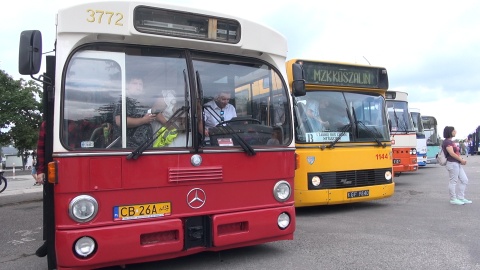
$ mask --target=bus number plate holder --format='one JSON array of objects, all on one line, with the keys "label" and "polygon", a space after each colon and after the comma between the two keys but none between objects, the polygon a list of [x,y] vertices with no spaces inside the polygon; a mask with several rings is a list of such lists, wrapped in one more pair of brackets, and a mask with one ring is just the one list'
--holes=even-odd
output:
[{"label": "bus number plate holder", "polygon": [[364,197],[368,197],[369,195],[369,190],[357,190],[359,191],[355,191],[347,192],[347,198],[351,198]]},{"label": "bus number plate holder", "polygon": [[139,219],[160,217],[167,216],[171,215],[171,202],[163,202],[159,203],[143,204],[133,205],[115,206],[113,209],[113,216],[114,220],[126,220]]}]

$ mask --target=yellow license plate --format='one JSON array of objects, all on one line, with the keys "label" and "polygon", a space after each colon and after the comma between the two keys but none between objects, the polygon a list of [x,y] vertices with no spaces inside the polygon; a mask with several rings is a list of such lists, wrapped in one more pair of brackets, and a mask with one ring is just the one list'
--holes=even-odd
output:
[{"label": "yellow license plate", "polygon": [[163,203],[141,204],[136,205],[116,206],[114,207],[113,212],[114,220],[126,220],[139,219],[160,217],[167,216],[171,214],[171,202],[161,202]]}]

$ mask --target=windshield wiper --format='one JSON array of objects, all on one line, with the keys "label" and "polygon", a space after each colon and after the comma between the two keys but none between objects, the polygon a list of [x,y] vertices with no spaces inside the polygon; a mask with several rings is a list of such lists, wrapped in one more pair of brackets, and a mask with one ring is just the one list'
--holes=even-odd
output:
[{"label": "windshield wiper", "polygon": [[326,147],[329,148],[333,148],[334,146],[341,138],[350,128],[354,129],[356,127],[351,125],[353,119],[354,122],[356,118],[354,108],[352,108],[353,110],[353,117],[347,107],[346,108],[347,116],[348,116],[350,123],[345,126],[344,127],[339,135],[340,136],[337,136],[335,140]]},{"label": "windshield wiper", "polygon": [[341,131],[341,133],[337,136],[335,140],[326,147],[328,148],[333,148],[334,146],[341,138],[352,126],[352,124],[350,123],[345,126],[344,127]]},{"label": "windshield wiper", "polygon": [[[352,108],[353,110],[354,122],[356,125],[358,130],[358,124],[361,124],[365,129],[373,138],[377,143],[378,145],[383,147],[384,149],[386,146],[385,142],[383,145],[381,142],[371,130],[361,121],[357,120],[355,110],[356,109]],[[397,124],[398,122],[398,117],[397,119]],[[357,135],[359,135],[358,133]],[[396,115],[395,116],[396,118]]]},{"label": "windshield wiper", "polygon": [[[395,118],[396,122],[396,126],[401,129],[400,130],[400,131],[404,131],[406,135],[409,131],[407,127],[407,123],[406,123],[404,118],[401,119],[398,116],[396,112],[395,107],[393,107],[393,111]],[[399,121],[399,119],[400,120],[400,124]]]},{"label": "windshield wiper", "polygon": [[[137,159],[159,136],[163,133],[157,132],[155,130],[155,134],[150,138],[146,140],[127,156],[127,159]],[[187,106],[182,106],[181,108],[177,109],[164,126],[166,130],[170,129],[173,126],[178,129],[179,128],[175,123],[182,115],[188,111],[189,107]]]},{"label": "windshield wiper", "polygon": [[250,156],[256,155],[256,153],[254,149],[239,135],[233,129],[228,122],[223,122],[220,117],[211,106],[207,105],[204,105],[203,108],[209,113],[220,123],[224,123],[225,125],[220,124],[216,126],[217,128],[221,129],[224,134],[225,132],[225,135],[232,135],[237,141],[244,151]]},{"label": "windshield wiper", "polygon": [[383,147],[384,149],[386,146],[386,144],[385,143],[381,144],[383,143],[377,138],[375,133],[367,126],[361,121],[357,121],[356,123],[357,125],[360,124],[364,127],[364,130],[368,132],[371,136],[377,143],[378,145]]}]

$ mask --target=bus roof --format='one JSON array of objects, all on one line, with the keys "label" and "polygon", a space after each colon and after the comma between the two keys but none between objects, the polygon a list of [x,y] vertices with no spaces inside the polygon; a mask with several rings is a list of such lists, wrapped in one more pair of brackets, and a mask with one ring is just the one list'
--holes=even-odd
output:
[{"label": "bus roof", "polygon": [[[287,42],[285,37],[278,32],[264,25],[241,18],[217,12],[207,11],[185,6],[141,1],[106,1],[81,4],[59,10],[57,16],[57,33],[59,37],[68,34],[79,34],[77,45],[92,42],[117,42],[150,45],[157,45],[161,38],[161,45],[178,47],[179,39],[185,48],[231,53],[235,54],[241,52],[245,55],[245,50],[251,50],[253,55],[259,56],[263,53],[272,54],[286,57],[287,51]],[[151,8],[153,10],[160,10],[175,11],[193,15],[198,15],[214,19],[221,19],[240,22],[240,40],[234,44],[201,39],[187,38],[139,32],[135,27],[134,12],[139,7]]]}]

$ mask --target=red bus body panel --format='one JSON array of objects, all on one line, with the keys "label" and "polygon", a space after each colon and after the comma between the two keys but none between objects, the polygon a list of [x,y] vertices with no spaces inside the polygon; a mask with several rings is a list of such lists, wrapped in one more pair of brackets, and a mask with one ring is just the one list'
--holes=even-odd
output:
[{"label": "red bus body panel", "polygon": [[[293,239],[295,227],[295,213],[293,197],[294,151],[289,149],[285,151],[269,152],[259,152],[254,156],[245,157],[245,153],[202,154],[202,165],[195,167],[189,162],[192,154],[144,155],[135,160],[127,160],[125,156],[93,157],[56,157],[58,182],[55,186],[55,208],[56,238],[55,245],[58,269],[74,268],[79,269],[86,269],[159,260],[183,256],[204,251],[214,251],[258,244],[272,241]],[[163,202],[171,202],[171,214],[160,217],[131,220],[114,220],[113,211],[114,206],[121,206]],[[195,216],[208,216],[211,221],[211,246],[185,249],[184,244],[184,219]],[[68,205],[74,197],[84,194],[92,196],[97,200],[99,211],[94,219],[84,224],[78,223],[69,217]],[[82,236],[92,237],[96,242],[97,248],[93,255],[87,258],[78,258],[73,251],[74,242]],[[285,202],[281,203],[275,200],[273,193],[274,184],[283,179],[291,184],[293,195]],[[196,210],[187,204],[187,195],[193,188],[201,188],[205,193],[205,204]],[[291,225],[283,230],[278,227],[277,220],[280,213],[287,213],[291,218]],[[152,237],[153,241],[143,241],[147,237]]]}]

